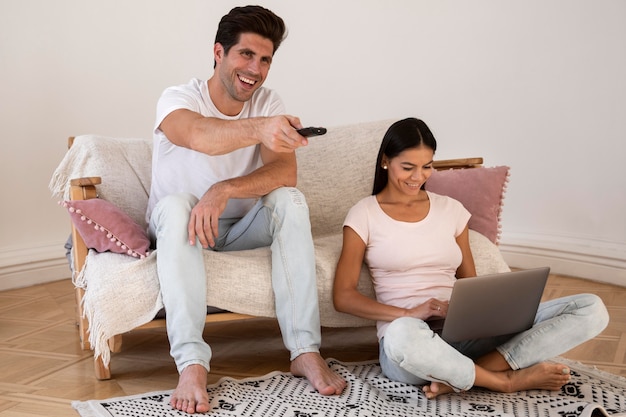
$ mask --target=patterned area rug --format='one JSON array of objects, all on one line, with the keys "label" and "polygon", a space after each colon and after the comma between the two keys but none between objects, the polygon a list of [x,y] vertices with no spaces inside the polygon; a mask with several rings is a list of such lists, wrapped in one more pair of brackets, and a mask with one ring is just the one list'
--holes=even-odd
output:
[{"label": "patterned area rug", "polygon": [[[558,357],[558,361],[571,367],[572,381],[557,392],[535,390],[512,394],[500,394],[478,389],[473,389],[462,394],[448,394],[433,400],[427,400],[418,387],[394,382],[382,376],[378,362],[344,364],[332,359],[328,360],[329,365],[349,382],[348,387],[341,396],[323,396],[314,391],[306,380],[287,373],[274,372],[264,376],[237,380],[227,377],[208,387],[212,409],[205,415],[214,416],[270,416],[274,417],[373,416],[442,416],[463,417],[486,416],[552,416],[557,417],[626,416],[626,379],[590,368]],[[179,416],[188,414],[171,409],[169,402],[170,391],[165,391],[99,401],[73,402],[72,406],[84,417],[117,416]]]}]

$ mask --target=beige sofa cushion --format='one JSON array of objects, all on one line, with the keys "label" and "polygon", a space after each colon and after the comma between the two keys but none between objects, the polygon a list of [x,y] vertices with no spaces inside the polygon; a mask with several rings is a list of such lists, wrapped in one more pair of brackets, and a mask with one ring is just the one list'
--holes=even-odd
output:
[{"label": "beige sofa cushion", "polygon": [[358,201],[372,192],[374,169],[378,151],[384,134],[393,121],[385,120],[373,122],[329,128],[327,135],[311,138],[308,146],[298,150],[298,187],[306,197],[309,205],[313,236],[322,236],[340,231],[347,212]]}]

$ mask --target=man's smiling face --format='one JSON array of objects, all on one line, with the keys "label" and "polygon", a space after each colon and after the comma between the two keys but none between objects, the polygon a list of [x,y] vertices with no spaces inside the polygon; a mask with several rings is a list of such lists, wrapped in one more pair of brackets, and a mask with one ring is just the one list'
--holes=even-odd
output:
[{"label": "man's smiling face", "polygon": [[271,64],[274,50],[272,41],[257,34],[251,33],[242,33],[238,43],[232,46],[227,55],[219,43],[215,45],[216,70],[219,82],[219,91],[211,91],[211,96],[220,111],[228,115],[235,115],[242,109],[243,103],[249,100],[253,94],[264,82],[268,74]]}]

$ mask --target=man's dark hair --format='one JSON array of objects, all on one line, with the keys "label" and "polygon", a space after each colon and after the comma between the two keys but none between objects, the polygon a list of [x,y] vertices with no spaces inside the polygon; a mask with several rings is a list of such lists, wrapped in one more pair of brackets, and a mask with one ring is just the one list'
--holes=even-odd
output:
[{"label": "man's dark hair", "polygon": [[286,37],[286,28],[283,20],[278,16],[268,9],[258,6],[250,5],[252,6],[235,7],[226,15],[220,21],[216,35],[215,43],[220,43],[224,49],[226,55],[234,45],[238,43],[242,33],[252,33],[257,34],[272,41],[273,45],[273,54],[278,49],[281,43]]}]

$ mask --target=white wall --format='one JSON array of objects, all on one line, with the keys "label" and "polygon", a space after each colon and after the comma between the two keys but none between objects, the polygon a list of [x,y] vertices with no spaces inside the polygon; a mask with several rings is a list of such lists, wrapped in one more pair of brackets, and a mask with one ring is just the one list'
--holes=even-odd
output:
[{"label": "white wall", "polygon": [[[283,17],[291,33],[277,54],[266,85],[279,90],[290,112],[301,117],[305,124],[333,126],[387,118],[422,117],[431,127],[440,143],[439,158],[483,156],[487,165],[510,165],[512,170],[503,217],[502,248],[508,261],[515,266],[552,265],[554,271],[626,285],[626,186],[624,117],[626,110],[626,3],[620,0],[432,1],[418,0],[276,1],[260,1]],[[109,135],[150,137],[156,100],[166,86],[187,82],[190,77],[208,78],[212,72],[212,43],[219,18],[239,2],[199,0],[170,1],[0,0],[0,195],[0,289],[67,277],[63,246],[68,233],[68,217],[46,189],[52,172],[65,152],[66,136],[90,133]]]}]

